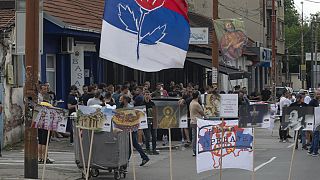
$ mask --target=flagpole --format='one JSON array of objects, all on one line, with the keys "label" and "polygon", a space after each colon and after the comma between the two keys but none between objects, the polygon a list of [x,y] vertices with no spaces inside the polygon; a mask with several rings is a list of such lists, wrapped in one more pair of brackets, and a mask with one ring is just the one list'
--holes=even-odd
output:
[{"label": "flagpole", "polygon": [[222,131],[221,142],[220,149],[221,147],[220,152],[220,180],[222,180],[222,169],[223,163],[222,165],[223,161],[223,149],[224,141],[223,143],[224,139],[224,118],[222,118]]},{"label": "flagpole", "polygon": [[290,165],[289,174],[288,180],[291,180],[292,170],[293,162],[295,154],[295,152],[297,144],[296,142],[298,137],[298,132],[297,130],[294,138],[294,140],[293,153],[292,154],[291,161]]},{"label": "flagpole", "polygon": [[252,128],[253,141],[252,144],[253,156],[252,160],[253,158],[252,165],[252,180],[255,180],[255,169],[254,165],[255,157],[255,130],[253,126]]}]

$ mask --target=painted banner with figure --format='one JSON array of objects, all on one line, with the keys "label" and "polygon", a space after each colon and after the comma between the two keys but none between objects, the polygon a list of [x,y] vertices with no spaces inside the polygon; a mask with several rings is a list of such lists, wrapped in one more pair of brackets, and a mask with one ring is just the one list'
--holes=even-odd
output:
[{"label": "painted banner with figure", "polygon": [[[197,160],[197,172],[199,173],[215,169],[219,169],[221,165],[220,158],[222,158],[222,169],[233,168],[243,169],[247,170],[252,171],[253,167],[253,151],[252,147],[253,143],[253,135],[252,128],[238,128],[238,120],[223,121],[216,121],[197,119],[197,142],[196,146]],[[224,132],[224,136],[222,138],[222,127]],[[222,153],[220,152],[222,147]]]},{"label": "painted banner with figure", "polygon": [[314,107],[284,107],[282,116],[283,114],[284,121],[281,123],[282,129],[286,130],[287,129],[298,130],[302,129],[303,130],[308,130],[312,131],[314,129],[315,123]]},{"label": "painted banner with figure", "polygon": [[236,94],[205,94],[204,97],[204,110],[206,117],[212,117],[231,118],[238,118],[238,95]]},{"label": "painted banner with figure", "polygon": [[37,105],[34,110],[33,112],[33,116],[32,127],[33,128],[43,129],[53,131],[64,133],[66,132],[67,121],[67,117],[65,116],[69,113],[63,109],[50,107]]},{"label": "painted banner with figure", "polygon": [[271,105],[267,104],[263,104],[257,103],[258,104],[243,105],[239,106],[239,126],[242,127],[254,127],[269,128],[271,124],[271,110],[270,112]]},{"label": "painted banner with figure", "polygon": [[180,99],[158,99],[153,101],[155,104],[155,116],[153,124],[154,129],[155,128],[161,129],[178,128],[186,128],[188,127],[187,114],[187,106],[185,105],[179,105],[178,100]]},{"label": "painted banner with figure", "polygon": [[219,48],[225,60],[226,61],[235,60],[241,57],[248,41],[248,39],[246,35],[245,30],[244,22],[240,20],[236,19],[220,19],[218,20],[214,20],[214,26],[218,41],[219,41]]},{"label": "painted banner with figure", "polygon": [[130,108],[126,108],[118,109],[114,110],[114,113],[112,117],[112,121],[116,127],[125,131],[136,131],[139,129],[147,129],[148,127],[147,119],[146,108],[145,106],[136,106],[138,107]]}]

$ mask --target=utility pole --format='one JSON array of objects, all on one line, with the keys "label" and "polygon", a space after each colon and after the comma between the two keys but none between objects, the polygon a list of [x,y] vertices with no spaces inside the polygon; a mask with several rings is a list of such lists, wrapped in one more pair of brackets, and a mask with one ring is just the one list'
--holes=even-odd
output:
[{"label": "utility pole", "polygon": [[314,49],[315,53],[315,57],[316,73],[316,81],[315,88],[317,88],[318,84],[318,70],[319,72],[318,67],[318,62],[317,60],[318,56],[317,51],[318,53],[318,22],[319,24],[318,20],[318,16],[316,16],[316,21],[315,26],[314,30],[315,28],[315,45],[314,47],[315,51]]},{"label": "utility pole", "polygon": [[314,63],[315,65],[314,60],[314,49],[315,45],[314,36],[314,18],[312,18],[311,23],[311,42],[312,40],[311,47],[311,88],[314,88],[316,83],[314,75],[315,75],[314,70],[314,66],[315,68]]},{"label": "utility pole", "polygon": [[286,84],[288,87],[290,83],[289,70],[289,50],[287,47],[286,52]]},{"label": "utility pole", "polygon": [[276,39],[276,20],[275,1],[277,0],[272,0],[272,32],[272,68],[271,72],[272,78],[272,87],[274,96],[274,100],[276,100],[276,93],[275,89],[276,85],[276,49],[275,45]]},{"label": "utility pole", "polygon": [[32,113],[33,105],[37,103],[37,95],[38,73],[39,49],[39,0],[26,0],[26,22],[25,45],[26,69],[26,79],[24,91],[25,111],[25,128],[24,141],[25,145],[24,154],[24,177],[32,179],[38,179],[38,152],[37,145],[38,147],[37,138],[37,129],[31,127],[32,117]]},{"label": "utility pole", "polygon": [[305,83],[306,77],[305,79],[306,73],[305,75],[306,71],[306,67],[304,59],[304,32],[303,25],[304,27],[303,12],[303,1],[301,1],[302,8],[301,25],[301,61],[300,74],[302,85],[302,89],[305,89]]},{"label": "utility pole", "polygon": [[[219,82],[219,55],[218,42],[216,34],[214,30],[214,21],[212,24],[213,31],[212,38],[212,86],[217,88],[217,91],[219,88],[218,84]],[[212,7],[213,13],[213,20],[219,19],[218,18],[218,0],[213,0],[213,9]]]}]

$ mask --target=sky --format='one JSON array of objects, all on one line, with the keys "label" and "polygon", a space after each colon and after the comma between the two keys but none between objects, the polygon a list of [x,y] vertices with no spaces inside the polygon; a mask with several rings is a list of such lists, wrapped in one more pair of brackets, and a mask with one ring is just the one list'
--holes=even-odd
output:
[{"label": "sky", "polygon": [[[303,1],[303,5],[304,17],[310,17],[311,12],[313,14],[317,13],[315,12],[320,12],[320,5],[320,0],[309,0],[311,1],[303,0],[294,0],[295,6],[299,13],[300,15],[302,10],[301,2]],[[319,2],[319,3],[313,3],[309,1]]]}]

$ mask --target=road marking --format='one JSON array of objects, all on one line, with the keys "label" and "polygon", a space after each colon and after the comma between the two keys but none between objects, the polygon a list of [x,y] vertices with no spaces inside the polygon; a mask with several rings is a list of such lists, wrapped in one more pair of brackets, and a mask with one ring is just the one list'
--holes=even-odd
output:
[{"label": "road marking", "polygon": [[294,144],[289,145],[287,148],[291,148],[296,144],[292,143]]},{"label": "road marking", "polygon": [[264,166],[270,163],[278,157],[272,157],[270,160],[258,166],[254,169],[255,172],[262,168]]},{"label": "road marking", "polygon": [[[51,167],[57,166],[66,167],[76,167],[76,164],[59,164],[55,163],[53,164],[46,164],[46,166]],[[24,165],[24,163],[0,163],[0,165]],[[39,164],[39,168],[41,166],[43,166],[43,164]]]}]

